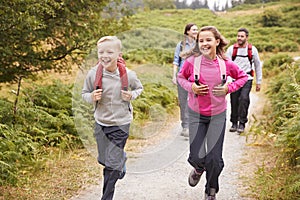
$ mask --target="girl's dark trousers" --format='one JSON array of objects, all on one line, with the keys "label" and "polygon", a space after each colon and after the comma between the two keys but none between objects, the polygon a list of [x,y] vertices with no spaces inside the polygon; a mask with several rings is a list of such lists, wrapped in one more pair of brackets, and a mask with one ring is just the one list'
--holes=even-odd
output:
[{"label": "girl's dark trousers", "polygon": [[124,149],[129,133],[130,124],[119,126],[102,126],[96,123],[95,128],[95,136],[97,144],[98,154],[98,162],[104,166],[103,173],[104,177],[103,190],[103,194],[101,200],[112,200],[113,198],[115,188],[115,184],[119,178],[124,165],[126,160],[126,156],[124,150]]},{"label": "girl's dark trousers", "polygon": [[198,172],[205,170],[206,172],[206,182],[205,191],[208,195],[211,188],[215,188],[217,193],[219,190],[219,176],[224,166],[222,155],[223,145],[226,124],[226,110],[220,114],[212,116],[205,116],[193,111],[189,107],[189,128],[190,152],[188,161]]}]

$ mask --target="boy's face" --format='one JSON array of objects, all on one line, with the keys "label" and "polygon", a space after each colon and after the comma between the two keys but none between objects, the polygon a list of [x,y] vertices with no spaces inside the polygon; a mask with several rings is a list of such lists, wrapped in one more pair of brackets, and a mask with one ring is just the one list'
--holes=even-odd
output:
[{"label": "boy's face", "polygon": [[98,44],[98,57],[101,63],[105,69],[112,69],[116,67],[117,67],[117,60],[121,55],[121,51],[118,42],[114,41],[104,41]]}]

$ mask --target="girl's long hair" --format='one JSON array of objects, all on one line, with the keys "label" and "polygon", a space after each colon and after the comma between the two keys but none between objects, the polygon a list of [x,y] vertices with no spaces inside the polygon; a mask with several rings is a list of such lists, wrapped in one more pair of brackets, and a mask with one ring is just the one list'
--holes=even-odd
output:
[{"label": "girl's long hair", "polygon": [[197,56],[201,54],[198,43],[199,39],[199,36],[200,32],[207,31],[208,31],[212,32],[216,40],[219,39],[220,41],[219,45],[217,46],[216,51],[217,56],[221,57],[222,59],[227,60],[227,58],[225,54],[225,48],[228,44],[229,43],[225,38],[218,30],[216,27],[212,26],[203,26],[199,31],[197,36],[196,43],[195,47],[186,55],[186,58],[191,56],[193,55]]}]

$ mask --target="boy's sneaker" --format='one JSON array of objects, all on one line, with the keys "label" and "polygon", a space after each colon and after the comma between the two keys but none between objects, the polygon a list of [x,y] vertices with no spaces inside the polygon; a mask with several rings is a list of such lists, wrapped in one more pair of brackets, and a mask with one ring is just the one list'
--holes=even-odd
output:
[{"label": "boy's sneaker", "polygon": [[245,128],[245,124],[243,123],[239,123],[239,125],[237,131],[239,134],[243,133]]},{"label": "boy's sneaker", "polygon": [[123,179],[126,173],[126,165],[125,162],[122,170],[119,175],[119,179]]},{"label": "boy's sneaker", "polygon": [[230,129],[229,130],[230,132],[234,132],[237,131],[237,127],[238,127],[237,123],[233,123]]},{"label": "boy's sneaker", "polygon": [[119,175],[119,179],[123,179],[126,173],[126,163],[127,159],[125,151],[124,153],[125,159],[123,168],[122,169],[122,170]]},{"label": "boy's sneaker", "polygon": [[205,170],[203,170],[203,171],[199,173],[198,171],[197,173],[195,169],[193,169],[190,173],[188,180],[189,184],[191,187],[195,187],[198,183],[200,180],[201,176]]},{"label": "boy's sneaker", "polygon": [[182,133],[181,131],[181,136],[188,137],[189,137],[189,129],[187,128],[183,128]]}]

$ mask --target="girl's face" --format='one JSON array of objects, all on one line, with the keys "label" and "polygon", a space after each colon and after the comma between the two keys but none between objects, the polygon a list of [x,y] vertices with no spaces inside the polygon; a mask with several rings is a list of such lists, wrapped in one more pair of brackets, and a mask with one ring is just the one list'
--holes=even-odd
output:
[{"label": "girl's face", "polygon": [[117,60],[121,55],[120,48],[117,42],[113,41],[104,41],[98,44],[98,57],[100,62],[106,70],[110,71],[114,71],[117,67]]},{"label": "girl's face", "polygon": [[194,25],[189,29],[191,30],[187,31],[188,36],[195,39],[197,38],[198,31],[198,27],[195,25]]},{"label": "girl's face", "polygon": [[220,39],[215,39],[215,38],[214,34],[210,31],[203,31],[199,33],[198,38],[198,46],[200,51],[203,55],[212,59],[215,59],[216,55],[216,49],[220,42]]}]

